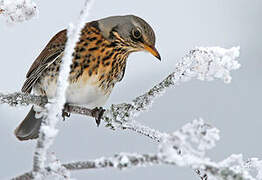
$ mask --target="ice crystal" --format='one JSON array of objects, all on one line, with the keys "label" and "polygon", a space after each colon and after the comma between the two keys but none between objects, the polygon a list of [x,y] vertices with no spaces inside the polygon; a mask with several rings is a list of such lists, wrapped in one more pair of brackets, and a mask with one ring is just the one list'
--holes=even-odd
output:
[{"label": "ice crystal", "polygon": [[6,17],[8,22],[11,23],[21,22],[29,20],[32,18],[37,16],[38,12],[38,10],[35,3],[31,0],[1,0],[0,3],[0,15],[2,14]]}]

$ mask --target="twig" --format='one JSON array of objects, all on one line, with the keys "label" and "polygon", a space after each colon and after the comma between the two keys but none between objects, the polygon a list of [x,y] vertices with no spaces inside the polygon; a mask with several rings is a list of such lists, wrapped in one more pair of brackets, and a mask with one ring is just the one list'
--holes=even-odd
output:
[{"label": "twig", "polygon": [[[103,157],[98,159],[85,161],[81,161],[62,164],[62,166],[71,171],[80,170],[86,170],[106,168],[116,168],[122,170],[128,168],[138,167],[142,167],[165,164],[168,165],[176,166],[176,163],[174,162],[167,161],[163,159],[157,154],[141,154],[121,153],[109,158]],[[250,178],[245,178],[242,173],[237,173],[232,170],[228,167],[219,169],[215,164],[202,164],[206,167],[203,169],[210,174],[222,180],[234,179],[235,180],[245,180]],[[32,179],[33,175],[33,171],[30,171],[14,178],[11,180],[27,180]],[[207,174],[202,175],[198,169],[196,172],[202,180],[207,180]],[[53,170],[49,167],[45,167],[47,173]],[[48,174],[45,175],[48,176]]]},{"label": "twig", "polygon": [[46,97],[42,96],[38,96],[26,93],[15,92],[15,93],[6,94],[0,93],[0,104],[7,104],[11,106],[27,106],[31,104],[32,104],[40,106],[44,108],[47,103],[48,103],[48,99]]},{"label": "twig", "polygon": [[46,158],[46,154],[48,149],[52,144],[58,131],[54,128],[58,122],[57,113],[62,111],[63,108],[66,101],[65,93],[69,83],[68,84],[67,78],[68,80],[70,70],[70,66],[72,62],[72,55],[74,51],[75,46],[80,37],[80,33],[85,24],[85,20],[88,14],[91,5],[93,1],[91,0],[86,0],[83,10],[81,12],[78,22],[74,28],[71,24],[67,30],[68,38],[63,56],[60,70],[58,79],[58,83],[56,93],[55,103],[51,104],[47,109],[48,110],[48,114],[42,123],[39,134],[39,138],[38,138],[33,161],[33,170],[37,176],[41,176],[45,170],[44,165]]},{"label": "twig", "polygon": [[[239,48],[224,49],[215,47],[216,48],[197,48],[189,52],[177,65],[175,71],[161,82],[144,94],[136,98],[129,103],[125,103],[114,105],[107,109],[102,118],[106,122],[108,127],[114,128],[128,129],[151,138],[152,139],[160,142],[161,150],[161,160],[167,163],[175,163],[179,162],[181,167],[187,165],[196,170],[194,163],[190,162],[190,159],[185,159],[193,156],[199,164],[196,165],[207,172],[218,174],[219,168],[213,169],[217,166],[210,166],[210,161],[204,161],[200,155],[203,153],[193,149],[192,146],[185,141],[185,136],[192,135],[194,138],[195,134],[190,131],[183,135],[184,137],[169,135],[139,124],[132,119],[140,113],[144,111],[151,106],[154,100],[158,97],[169,87],[173,87],[186,80],[194,78],[202,80],[212,80],[215,78],[223,79],[227,83],[231,81],[230,71],[241,67],[235,59],[239,56]],[[41,101],[33,96],[25,95],[25,98],[21,98],[20,96],[24,97],[24,94],[14,94],[14,99],[12,96],[0,94],[0,104],[7,103],[14,106],[19,104],[24,105],[29,104],[23,101],[29,99],[30,103],[42,105],[43,107],[46,101],[40,97]],[[69,111],[73,113],[81,114],[90,116],[91,114],[89,109],[79,106],[69,105]],[[199,139],[200,144],[202,142],[204,148],[213,146],[213,140],[216,136],[211,136],[211,138],[203,139]],[[200,132],[196,138],[200,138],[204,135],[208,135],[209,133],[204,133]],[[61,109],[56,109],[53,114],[59,113]],[[45,168],[42,165],[43,174],[47,173]],[[183,156],[181,149],[188,153]],[[186,164],[180,160],[184,158],[188,164]],[[19,97],[17,102],[15,103],[15,97]],[[216,135],[216,132],[211,132],[209,134]],[[173,153],[170,157],[169,152]],[[63,105],[60,101],[60,107]],[[177,133],[183,134],[183,131]],[[163,144],[167,142],[167,145]],[[204,169],[201,165],[205,167]]]},{"label": "twig", "polygon": [[[149,165],[155,165],[162,164],[162,161],[158,157],[156,154],[135,154],[125,153],[121,153],[111,157],[107,158],[103,157],[95,160],[83,161],[68,163],[61,165],[64,166],[67,170],[74,171],[72,170],[94,169],[109,168],[126,169],[124,168],[139,167]],[[13,180],[29,179],[33,177],[33,172],[31,171],[19,176],[12,179]],[[51,169],[47,167],[45,168],[47,172]]]}]

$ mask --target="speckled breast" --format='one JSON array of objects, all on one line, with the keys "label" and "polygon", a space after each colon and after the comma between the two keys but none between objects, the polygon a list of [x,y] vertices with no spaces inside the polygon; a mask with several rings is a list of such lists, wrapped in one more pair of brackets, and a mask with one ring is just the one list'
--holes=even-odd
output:
[{"label": "speckled breast", "polygon": [[[77,43],[73,57],[69,79],[70,84],[67,91],[67,101],[70,103],[81,104],[85,104],[91,107],[102,106],[108,98],[116,82],[120,81],[123,78],[126,64],[126,59],[129,54],[127,50],[116,43],[106,40],[99,32],[99,30],[89,25],[87,25],[82,31],[81,37],[78,43]],[[61,62],[62,54],[61,54],[54,63],[51,64],[43,73],[38,82],[33,89],[39,94],[47,95],[49,97],[54,97],[56,90],[56,86],[58,74]]]}]

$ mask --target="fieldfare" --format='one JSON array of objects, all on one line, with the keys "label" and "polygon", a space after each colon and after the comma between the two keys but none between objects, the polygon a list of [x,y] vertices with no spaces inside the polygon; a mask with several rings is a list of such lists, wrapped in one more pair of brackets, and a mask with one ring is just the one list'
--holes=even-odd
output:
[{"label": "fieldfare", "polygon": [[[72,104],[85,105],[85,107],[92,109],[103,106],[107,100],[115,84],[123,79],[125,71],[127,58],[130,53],[140,51],[148,51],[160,60],[160,56],[155,47],[155,33],[149,24],[139,17],[132,15],[114,16],[87,23],[81,32],[80,39],[76,45],[71,66],[70,74],[68,79],[69,85],[66,91],[66,102]],[[56,91],[59,70],[67,39],[67,30],[62,30],[55,35],[49,42],[31,66],[26,76],[26,80],[23,85],[22,92],[29,93],[33,90],[34,94],[45,96],[48,98],[54,98]],[[20,140],[34,139],[38,137],[40,127],[43,117],[43,109],[36,106],[32,106],[31,110],[15,131],[16,137]]]}]

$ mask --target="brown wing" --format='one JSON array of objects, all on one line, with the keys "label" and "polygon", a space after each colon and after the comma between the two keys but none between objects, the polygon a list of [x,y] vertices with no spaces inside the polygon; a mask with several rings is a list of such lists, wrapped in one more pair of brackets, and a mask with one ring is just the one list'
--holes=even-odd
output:
[{"label": "brown wing", "polygon": [[27,79],[24,83],[21,91],[24,92],[30,93],[35,83],[39,78],[44,70],[57,59],[61,55],[62,55],[64,50],[67,39],[67,37],[66,30],[62,30],[53,37],[49,42],[44,49],[36,59],[32,65],[31,66],[26,76]]}]

